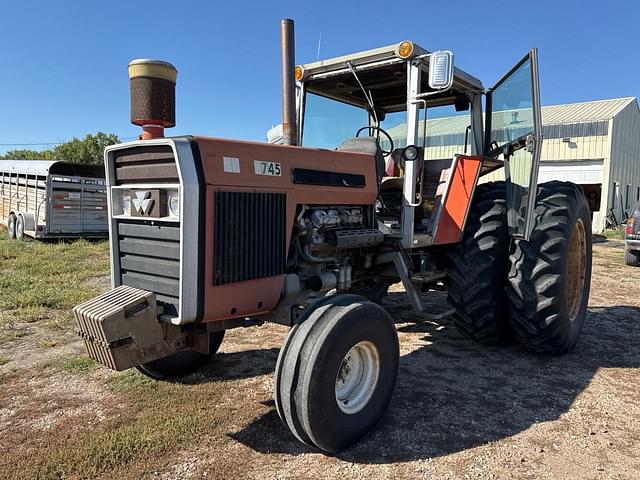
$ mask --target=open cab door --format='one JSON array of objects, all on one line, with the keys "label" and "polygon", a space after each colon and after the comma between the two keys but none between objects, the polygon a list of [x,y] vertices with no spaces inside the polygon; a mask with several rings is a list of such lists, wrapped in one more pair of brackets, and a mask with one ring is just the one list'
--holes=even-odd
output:
[{"label": "open cab door", "polygon": [[486,97],[485,156],[503,160],[506,185],[506,193],[508,212],[509,234],[514,237],[528,240],[533,226],[533,222],[542,139],[541,111],[539,93],[537,49],[533,49],[521,60],[488,91]]}]

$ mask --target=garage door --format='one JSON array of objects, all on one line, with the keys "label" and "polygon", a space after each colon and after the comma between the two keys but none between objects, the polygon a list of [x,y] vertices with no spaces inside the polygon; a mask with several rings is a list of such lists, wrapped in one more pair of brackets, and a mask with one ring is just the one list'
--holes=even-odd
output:
[{"label": "garage door", "polygon": [[603,160],[580,160],[578,161],[545,161],[541,162],[538,179],[539,183],[555,180],[569,181],[578,184],[601,184],[603,180]]}]

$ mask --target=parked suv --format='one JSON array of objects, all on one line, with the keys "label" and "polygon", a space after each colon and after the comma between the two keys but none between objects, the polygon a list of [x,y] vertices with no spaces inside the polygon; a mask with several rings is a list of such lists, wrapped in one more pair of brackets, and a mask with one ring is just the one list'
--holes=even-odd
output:
[{"label": "parked suv", "polygon": [[626,265],[636,266],[640,266],[640,200],[635,206],[631,215],[627,222],[625,234],[625,252],[624,259]]}]

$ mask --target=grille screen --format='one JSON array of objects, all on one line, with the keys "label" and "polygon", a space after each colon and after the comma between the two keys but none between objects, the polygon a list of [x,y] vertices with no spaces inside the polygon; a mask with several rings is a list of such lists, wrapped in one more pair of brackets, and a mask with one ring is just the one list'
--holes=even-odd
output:
[{"label": "grille screen", "polygon": [[215,233],[214,284],[219,285],[279,275],[285,272],[285,242],[286,216],[285,211],[286,195],[278,193],[222,192],[217,192],[215,196]]},{"label": "grille screen", "polygon": [[167,146],[149,146],[145,147],[136,147],[116,152],[115,155],[115,169],[117,184],[138,183],[178,183],[179,181],[177,168],[171,147]]},{"label": "grille screen", "polygon": [[158,302],[165,306],[165,312],[171,315],[176,315],[179,302],[180,262],[180,227],[176,225],[153,225],[149,223],[132,223],[119,221],[117,226],[120,257],[121,280],[122,284],[156,293]]}]

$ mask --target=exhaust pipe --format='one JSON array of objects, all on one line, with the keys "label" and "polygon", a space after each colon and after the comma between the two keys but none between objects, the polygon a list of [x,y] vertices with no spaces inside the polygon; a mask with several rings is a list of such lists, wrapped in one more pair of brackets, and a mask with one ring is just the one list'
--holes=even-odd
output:
[{"label": "exhaust pipe", "polygon": [[281,67],[282,89],[282,115],[283,143],[286,145],[298,145],[296,118],[295,81],[294,75],[295,63],[295,53],[294,22],[290,19],[283,19],[281,22]]}]

